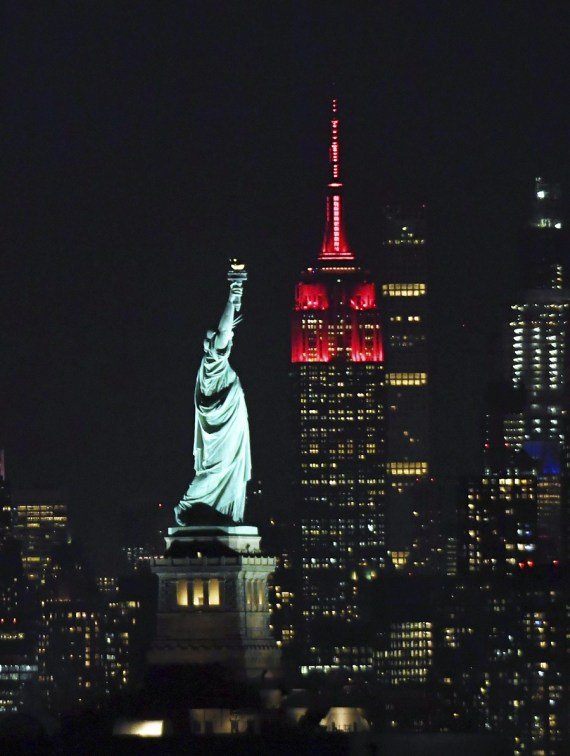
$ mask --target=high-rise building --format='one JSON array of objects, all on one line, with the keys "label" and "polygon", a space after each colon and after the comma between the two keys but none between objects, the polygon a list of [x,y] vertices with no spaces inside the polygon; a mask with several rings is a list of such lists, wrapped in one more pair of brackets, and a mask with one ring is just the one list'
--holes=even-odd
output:
[{"label": "high-rise building", "polygon": [[114,598],[107,596],[101,605],[101,624],[102,628],[100,660],[103,672],[104,682],[104,691],[106,695],[119,692],[130,685],[133,675],[133,669],[137,663],[141,663],[136,654],[139,649],[136,641],[141,633],[136,623],[140,623],[140,601],[135,599],[124,599],[118,596]]},{"label": "high-rise building", "polygon": [[480,480],[468,484],[463,531],[463,549],[464,565],[468,572],[495,572],[501,574],[517,571],[528,566],[533,567],[536,562],[538,549],[537,516],[538,484],[536,467],[526,454],[513,452],[502,469],[486,469]]},{"label": "high-rise building", "polygon": [[506,425],[506,441],[518,449],[522,448],[539,463],[538,508],[538,526],[545,559],[561,557],[563,448],[565,443],[566,385],[568,353],[568,333],[570,318],[570,294],[567,287],[570,262],[570,245],[563,218],[560,187],[537,177],[535,184],[533,211],[522,249],[522,274],[523,290],[517,302],[511,305],[508,334],[510,378],[512,386],[523,394],[523,404],[519,411],[511,414]]},{"label": "high-rise building", "polygon": [[567,277],[570,260],[570,252],[568,248],[561,188],[558,183],[548,182],[538,176],[535,180],[531,215],[528,226],[525,230],[522,253],[522,274],[521,281],[523,290],[534,289],[549,289],[560,287]]},{"label": "high-rise building", "polygon": [[468,722],[470,729],[499,733],[509,742],[511,754],[556,754],[565,752],[563,745],[568,732],[564,678],[566,647],[564,638],[568,605],[567,577],[553,565],[544,568],[526,567],[509,577],[499,575],[483,577],[479,575],[454,581],[436,604],[435,627],[435,683],[442,713],[447,709],[451,714],[451,721]]},{"label": "high-rise building", "polygon": [[460,559],[463,572],[494,573],[504,575],[515,572],[529,564],[533,566],[543,557],[538,528],[538,514],[539,502],[546,492],[542,489],[541,464],[524,451],[521,445],[514,443],[510,434],[512,417],[523,416],[524,404],[524,392],[497,381],[488,387],[484,417],[483,463],[481,476],[467,482],[460,508],[461,530]]},{"label": "high-rise building", "polygon": [[393,205],[385,208],[385,231],[379,270],[382,282],[382,311],[384,332],[386,400],[386,495],[388,519],[388,544],[394,548],[409,548],[412,544],[414,525],[412,521],[418,496],[411,493],[417,482],[426,479],[430,470],[429,414],[429,371],[427,343],[428,299],[428,255],[426,233],[426,206],[406,207]]},{"label": "high-rise building", "polygon": [[136,572],[143,569],[148,568],[153,559],[158,555],[159,549],[153,544],[146,544],[142,545],[121,546],[121,552],[130,572]]},{"label": "high-rise building", "polygon": [[[6,477],[4,458],[4,451],[0,450],[0,590],[10,592],[14,585],[14,579],[21,577],[22,568],[21,553],[21,546],[14,534],[15,513],[10,484]],[[5,599],[11,606],[11,599]]]},{"label": "high-rise building", "polygon": [[36,654],[33,610],[34,606],[32,591],[22,572],[21,545],[14,535],[14,511],[9,483],[6,479],[3,450],[0,454],[0,712],[17,712],[23,708],[27,686],[37,681],[38,669]]},{"label": "high-rise building", "polygon": [[51,708],[56,711],[68,710],[76,706],[80,707],[100,696],[103,690],[101,659],[101,615],[88,602],[68,600],[45,600],[43,604],[38,646],[39,676],[40,687],[45,698]]},{"label": "high-rise building", "polygon": [[527,405],[524,411],[524,422],[521,426],[523,437],[514,440],[523,446],[529,442],[553,442],[558,447],[563,440],[562,419],[564,399],[563,393],[566,374],[566,342],[570,303],[567,293],[560,289],[537,289],[525,292],[524,301],[511,305],[511,318],[510,322],[512,350],[512,385],[517,388],[524,387],[527,395]]},{"label": "high-rise building", "polygon": [[405,621],[391,623],[387,634],[386,647],[376,652],[379,677],[386,684],[394,686],[405,685],[422,685],[428,682],[428,678],[433,664],[433,626],[431,621]]},{"label": "high-rise building", "polygon": [[67,543],[69,537],[67,507],[63,493],[56,490],[42,491],[27,490],[14,492],[13,501],[15,512],[15,535],[20,540],[22,548],[22,560],[24,572],[28,580],[33,583],[43,583],[52,561],[52,553],[55,547]]},{"label": "high-rise building", "polygon": [[278,646],[286,647],[293,643],[297,633],[297,619],[296,612],[298,583],[295,572],[295,551],[290,522],[281,522],[275,517],[271,517],[270,521],[262,535],[264,546],[269,552],[277,554],[277,562],[275,571],[268,584],[271,613],[271,627]]},{"label": "high-rise building", "polygon": [[15,518],[14,506],[12,502],[11,489],[6,477],[4,449],[0,450],[0,543],[3,543],[6,537],[12,536]]},{"label": "high-rise building", "polygon": [[36,633],[33,596],[29,585],[21,576],[16,577],[2,573],[0,577],[0,713],[17,712],[23,708],[28,687],[38,681],[38,669],[36,647]]},{"label": "high-rise building", "polygon": [[142,637],[144,630],[141,626],[141,603],[139,599],[121,595],[116,581],[106,578],[99,581],[99,593],[89,589],[85,580],[73,586],[69,574],[57,579],[56,584],[59,594],[54,592],[42,598],[37,646],[40,690],[44,699],[54,711],[63,711],[91,703],[103,697],[126,689],[143,666],[144,646]]},{"label": "high-rise building", "polygon": [[410,501],[412,508],[412,529],[411,548],[406,566],[408,570],[414,574],[451,574],[453,570],[453,541],[445,533],[445,520],[442,508],[442,493],[433,478],[424,478],[419,480],[409,489]]},{"label": "high-rise building", "polygon": [[564,678],[565,648],[564,636],[568,605],[567,578],[560,566],[561,517],[567,459],[565,378],[569,298],[564,286],[567,265],[559,187],[536,180],[534,212],[525,236],[522,264],[523,289],[516,303],[511,306],[507,332],[507,375],[490,386],[484,431],[482,477],[468,484],[465,496],[461,554],[465,571],[475,573],[471,578],[458,578],[436,621],[442,634],[438,646],[441,693],[455,710],[469,715],[474,727],[502,733],[509,740],[514,753],[559,753],[566,731]]},{"label": "high-rise building", "polygon": [[358,580],[376,573],[385,563],[383,383],[383,346],[375,283],[357,261],[346,237],[343,209],[343,185],[340,169],[339,121],[338,104],[333,100],[331,123],[330,164],[331,171],[326,202],[326,223],[323,243],[317,260],[303,272],[296,288],[292,325],[292,366],[295,385],[295,426],[297,461],[297,510],[300,529],[301,597],[307,652],[304,669],[327,669],[336,667],[334,648],[343,634],[350,634],[350,624],[358,618]]}]

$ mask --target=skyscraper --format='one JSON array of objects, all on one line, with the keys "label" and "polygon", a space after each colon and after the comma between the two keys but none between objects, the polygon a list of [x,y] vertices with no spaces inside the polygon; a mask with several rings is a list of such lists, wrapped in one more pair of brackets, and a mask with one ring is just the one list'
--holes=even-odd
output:
[{"label": "skyscraper", "polygon": [[296,287],[292,326],[292,363],[295,386],[295,426],[297,461],[297,500],[300,531],[301,597],[307,652],[304,669],[329,669],[338,666],[338,649],[350,634],[350,626],[358,617],[358,581],[373,578],[384,565],[385,543],[384,503],[383,347],[375,284],[357,261],[346,237],[343,209],[343,185],[340,169],[339,118],[337,100],[332,100],[330,162],[324,240],[316,263],[304,270]]},{"label": "skyscraper", "polygon": [[567,276],[570,257],[565,230],[565,225],[561,187],[558,183],[548,182],[541,177],[535,177],[531,215],[524,236],[522,262],[522,289],[548,289],[555,288],[562,283],[561,279]]},{"label": "skyscraper", "polygon": [[436,604],[435,625],[437,629],[435,646],[437,683],[440,697],[449,701],[451,710],[457,713],[459,721],[466,716],[471,728],[500,734],[510,745],[510,753],[565,753],[563,744],[567,733],[567,705],[564,687],[565,651],[565,614],[568,608],[567,578],[557,567],[525,568],[509,577],[476,575],[455,581],[440,597]]},{"label": "skyscraper", "polygon": [[510,416],[505,439],[517,449],[522,448],[539,463],[538,480],[538,524],[544,555],[548,558],[557,558],[561,555],[562,463],[562,450],[565,442],[564,421],[566,410],[565,383],[568,348],[567,344],[570,313],[570,296],[567,286],[570,258],[568,239],[562,218],[560,187],[537,177],[535,184],[533,211],[523,244],[522,267],[523,291],[517,302],[512,304],[509,325],[509,360],[511,385],[525,394],[522,410]]},{"label": "skyscraper", "polygon": [[[426,230],[426,205],[414,207],[390,206],[385,208],[385,230],[380,267],[382,283],[382,312],[384,320],[386,403],[386,493],[389,529],[388,542],[390,546],[409,548],[412,544],[412,516],[421,516],[416,503],[426,489],[424,485],[414,492],[417,483],[426,479],[430,469],[429,410],[428,392],[429,376],[426,327],[428,316],[428,284]],[[420,507],[423,514],[427,509],[425,500]],[[435,500],[431,492],[427,499]],[[420,529],[426,531],[424,523]]]},{"label": "skyscraper", "polygon": [[15,516],[12,501],[10,486],[6,478],[4,449],[0,450],[0,542],[3,542],[5,538],[12,534]]},{"label": "skyscraper", "polygon": [[14,515],[10,492],[10,486],[5,476],[4,455],[2,450],[0,454],[0,712],[14,712],[22,709],[26,686],[37,680],[38,670],[35,649],[35,636],[32,610],[33,602],[30,587],[23,577],[22,572],[21,545],[14,535]]},{"label": "skyscraper", "polygon": [[480,480],[469,483],[466,498],[466,506],[463,524],[463,553],[465,570],[472,572],[495,572],[503,574],[534,566],[537,558],[537,509],[538,487],[536,466],[525,453],[512,452],[505,461],[503,467],[486,468]]},{"label": "skyscraper", "polygon": [[22,546],[22,561],[25,575],[31,583],[43,583],[52,560],[53,549],[67,542],[69,537],[67,509],[63,493],[57,490],[42,491],[32,490],[16,491],[13,498],[16,518],[14,531]]}]

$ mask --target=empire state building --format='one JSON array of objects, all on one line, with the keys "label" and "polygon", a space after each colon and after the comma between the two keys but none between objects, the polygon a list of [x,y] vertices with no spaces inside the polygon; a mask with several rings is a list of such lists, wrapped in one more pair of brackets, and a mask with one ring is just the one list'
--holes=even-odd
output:
[{"label": "empire state building", "polygon": [[301,629],[306,650],[303,671],[335,669],[369,663],[365,660],[355,661],[361,649],[352,647],[355,623],[359,617],[359,591],[363,581],[375,579],[384,564],[385,544],[384,502],[383,361],[382,333],[375,284],[358,262],[345,234],[343,207],[343,183],[341,178],[338,103],[333,99],[330,126],[330,179],[327,187],[325,232],[321,250],[315,262],[302,272],[295,291],[295,302],[292,317],[292,365],[295,382],[295,426],[297,461],[297,519],[300,529],[300,558],[302,622]]}]

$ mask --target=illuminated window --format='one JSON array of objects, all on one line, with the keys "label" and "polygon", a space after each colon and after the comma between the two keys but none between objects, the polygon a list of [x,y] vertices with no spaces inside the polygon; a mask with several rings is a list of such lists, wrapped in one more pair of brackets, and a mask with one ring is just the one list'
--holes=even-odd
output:
[{"label": "illuminated window", "polygon": [[215,578],[208,579],[208,604],[212,606],[220,606],[220,583],[219,579]]},{"label": "illuminated window", "polygon": [[409,297],[422,296],[426,294],[426,285],[423,283],[392,283],[382,285],[382,292],[384,296],[394,296]]},{"label": "illuminated window", "polygon": [[256,580],[257,596],[257,602],[259,607],[263,607],[265,603],[265,596],[263,582],[262,580]]},{"label": "illuminated window", "polygon": [[185,580],[178,580],[176,585],[177,597],[177,602],[178,606],[188,606],[188,582]]},{"label": "illuminated window", "polygon": [[418,476],[427,474],[428,470],[428,466],[427,462],[409,462],[406,461],[402,462],[390,462],[388,466],[390,474],[395,475],[409,475]]},{"label": "illuminated window", "polygon": [[203,606],[205,602],[204,580],[200,579],[195,579],[193,582],[193,606]]},{"label": "illuminated window", "polygon": [[395,372],[386,374],[386,381],[388,385],[405,386],[422,386],[427,384],[427,373],[408,373]]},{"label": "illuminated window", "polygon": [[113,732],[114,735],[125,736],[154,737],[161,737],[164,732],[164,723],[162,720],[134,721],[126,720],[122,721],[120,720],[114,725]]}]

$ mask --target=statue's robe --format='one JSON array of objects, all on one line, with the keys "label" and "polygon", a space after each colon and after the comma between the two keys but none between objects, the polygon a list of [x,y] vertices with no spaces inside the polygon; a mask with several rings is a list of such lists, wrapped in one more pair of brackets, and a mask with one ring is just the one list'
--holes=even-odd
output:
[{"label": "statue's robe", "polygon": [[238,376],[229,364],[232,339],[224,350],[215,349],[215,336],[205,342],[205,353],[198,372],[195,391],[195,429],[194,440],[195,476],[186,494],[175,509],[176,518],[180,526],[184,524],[184,511],[199,503],[204,503],[229,516],[238,523],[243,520],[247,482],[251,476],[251,456],[247,410],[243,391]]}]

